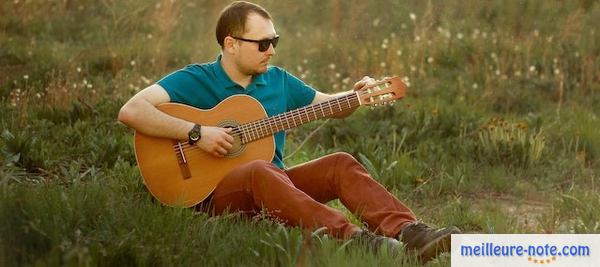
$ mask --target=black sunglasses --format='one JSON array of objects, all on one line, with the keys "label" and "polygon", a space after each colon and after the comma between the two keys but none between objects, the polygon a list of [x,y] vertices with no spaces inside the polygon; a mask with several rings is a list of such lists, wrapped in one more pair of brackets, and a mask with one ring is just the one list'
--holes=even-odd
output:
[{"label": "black sunglasses", "polygon": [[258,40],[254,40],[237,37],[233,37],[232,35],[232,38],[243,41],[249,42],[258,43],[258,49],[260,52],[264,52],[268,50],[271,44],[272,44],[275,49],[277,45],[279,40],[279,36],[278,35],[271,39]]}]

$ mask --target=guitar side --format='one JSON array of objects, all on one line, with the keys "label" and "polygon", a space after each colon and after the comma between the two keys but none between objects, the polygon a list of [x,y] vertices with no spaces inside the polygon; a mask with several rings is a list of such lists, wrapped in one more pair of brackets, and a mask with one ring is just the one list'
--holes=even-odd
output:
[{"label": "guitar side", "polygon": [[[144,183],[152,195],[162,203],[169,206],[176,206],[191,207],[206,199],[225,175],[237,167],[254,160],[260,160],[271,161],[274,156],[275,150],[274,136],[270,136],[242,145],[237,137],[232,151],[237,151],[223,158],[218,158],[207,153],[195,146],[179,148],[177,140],[149,136],[136,131],[134,135],[134,147],[136,158]],[[240,125],[261,119],[267,116],[266,112],[260,103],[253,98],[245,95],[234,95],[224,100],[212,109],[204,110],[181,104],[173,103],[159,104],[158,109],[172,116],[205,126],[217,126],[224,127],[234,125]]]}]

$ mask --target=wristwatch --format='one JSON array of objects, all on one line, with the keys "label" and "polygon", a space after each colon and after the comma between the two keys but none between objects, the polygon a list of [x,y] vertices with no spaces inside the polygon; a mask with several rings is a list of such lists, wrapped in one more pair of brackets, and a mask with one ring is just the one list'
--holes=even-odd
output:
[{"label": "wristwatch", "polygon": [[201,139],[201,125],[197,124],[195,124],[193,128],[188,132],[188,143],[191,145],[195,144],[195,143]]}]

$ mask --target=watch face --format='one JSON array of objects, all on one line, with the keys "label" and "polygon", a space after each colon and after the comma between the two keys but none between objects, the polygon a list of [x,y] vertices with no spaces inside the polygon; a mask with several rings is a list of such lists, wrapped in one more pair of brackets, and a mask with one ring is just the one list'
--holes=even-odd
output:
[{"label": "watch face", "polygon": [[198,140],[200,136],[200,133],[196,131],[192,131],[189,136],[190,139],[194,140]]}]

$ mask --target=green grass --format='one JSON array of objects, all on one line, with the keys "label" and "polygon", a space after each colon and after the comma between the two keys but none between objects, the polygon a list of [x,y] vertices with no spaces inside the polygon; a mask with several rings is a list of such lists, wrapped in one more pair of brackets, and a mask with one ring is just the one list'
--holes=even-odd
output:
[{"label": "green grass", "polygon": [[[363,108],[347,119],[313,123],[289,132],[286,163],[292,165],[336,151],[347,151],[361,161],[375,178],[414,210],[420,219],[437,226],[453,224],[470,233],[600,233],[598,222],[600,157],[600,59],[599,4],[594,0],[568,1],[492,1],[465,3],[461,1],[312,1],[296,2],[264,0],[259,2],[272,12],[281,41],[273,61],[326,93],[346,89],[363,76],[401,75],[410,85],[407,98],[393,106],[370,109]],[[257,218],[249,220],[232,215],[211,218],[188,209],[166,208],[152,200],[142,184],[132,149],[132,131],[115,121],[120,106],[134,93],[188,63],[212,61],[219,51],[212,33],[217,15],[224,4],[213,1],[3,1],[0,9],[0,73],[0,266],[30,265],[289,266],[418,266],[408,255],[374,254],[362,247]],[[446,254],[429,265],[448,266],[451,259]],[[335,200],[331,205],[343,209]]]}]

